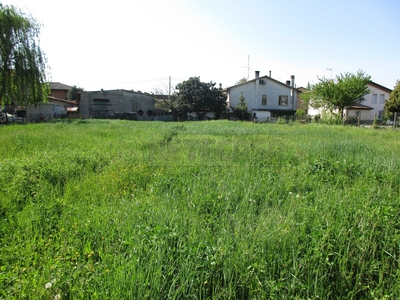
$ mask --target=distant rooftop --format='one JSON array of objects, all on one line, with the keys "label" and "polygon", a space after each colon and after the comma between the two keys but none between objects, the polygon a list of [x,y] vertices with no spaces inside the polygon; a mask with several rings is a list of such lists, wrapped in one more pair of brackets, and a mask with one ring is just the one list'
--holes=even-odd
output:
[{"label": "distant rooftop", "polygon": [[59,82],[50,82],[50,89],[53,90],[65,90],[69,91],[71,87],[71,86],[64,84],[63,84]]}]

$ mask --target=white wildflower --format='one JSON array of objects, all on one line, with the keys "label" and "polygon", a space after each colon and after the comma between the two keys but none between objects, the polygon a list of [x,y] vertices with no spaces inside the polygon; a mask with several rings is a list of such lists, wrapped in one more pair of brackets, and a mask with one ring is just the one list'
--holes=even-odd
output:
[{"label": "white wildflower", "polygon": [[54,296],[54,300],[60,300],[61,299],[61,295],[59,294],[58,294]]},{"label": "white wildflower", "polygon": [[298,194],[297,193],[296,198],[299,198],[301,196]]},{"label": "white wildflower", "polygon": [[45,288],[48,289],[52,287],[52,283],[50,282],[49,282],[45,284]]}]

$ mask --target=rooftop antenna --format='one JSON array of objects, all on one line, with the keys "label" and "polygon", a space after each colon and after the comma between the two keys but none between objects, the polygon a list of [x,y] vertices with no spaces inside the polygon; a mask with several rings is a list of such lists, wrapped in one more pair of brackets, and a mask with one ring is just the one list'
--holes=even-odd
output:
[{"label": "rooftop antenna", "polygon": [[247,79],[249,79],[250,64],[250,55],[248,55],[248,61],[247,66],[243,67],[246,68],[247,68],[248,74]]}]

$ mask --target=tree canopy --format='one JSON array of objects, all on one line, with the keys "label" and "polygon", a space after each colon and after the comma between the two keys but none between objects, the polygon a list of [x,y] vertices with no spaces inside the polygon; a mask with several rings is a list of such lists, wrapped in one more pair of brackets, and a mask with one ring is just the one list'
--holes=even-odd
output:
[{"label": "tree canopy", "polygon": [[79,94],[84,91],[84,89],[76,86],[74,85],[69,89],[68,94],[67,96],[68,100],[75,100],[75,101],[79,99]]},{"label": "tree canopy", "polygon": [[397,80],[395,88],[394,88],[390,94],[388,101],[386,101],[385,106],[385,113],[389,116],[390,116],[395,112],[400,112],[400,80]]},{"label": "tree canopy", "polygon": [[39,45],[40,24],[30,15],[26,14],[13,6],[5,6],[0,3],[0,105],[7,105],[15,102],[19,104],[37,103],[47,100],[49,89],[46,78],[47,75],[46,58]]},{"label": "tree canopy", "polygon": [[247,82],[247,78],[245,77],[244,77],[240,79],[236,82],[236,85],[241,84]]},{"label": "tree canopy", "polygon": [[207,112],[214,112],[218,114],[222,113],[226,108],[226,96],[221,89],[215,87],[216,83],[210,82],[208,83],[200,81],[200,77],[192,77],[187,80],[180,83],[175,87],[178,91],[177,96],[177,107],[180,113],[186,113],[192,111],[198,114],[199,120]]},{"label": "tree canopy", "polygon": [[324,108],[331,111],[338,109],[341,118],[343,118],[344,109],[364,101],[364,96],[369,93],[368,84],[370,81],[370,76],[365,74],[363,71],[359,71],[355,74],[349,73],[339,74],[334,81],[325,77],[319,78],[319,82],[311,87],[311,91],[305,93],[301,96],[304,101],[315,108]]}]

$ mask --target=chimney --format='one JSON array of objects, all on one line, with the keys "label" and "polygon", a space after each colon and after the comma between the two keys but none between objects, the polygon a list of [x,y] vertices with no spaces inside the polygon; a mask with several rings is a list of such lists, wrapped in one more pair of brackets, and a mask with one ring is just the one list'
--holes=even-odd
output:
[{"label": "chimney", "polygon": [[269,72],[269,77],[271,77],[271,69]]},{"label": "chimney", "polygon": [[255,71],[255,79],[258,79],[259,77],[260,71]]},{"label": "chimney", "polygon": [[286,81],[286,85],[290,86],[291,82],[292,81],[288,80]]},{"label": "chimney", "polygon": [[292,88],[295,88],[295,76],[293,75],[291,75],[291,82],[292,86],[291,84]]},{"label": "chimney", "polygon": [[222,89],[222,83],[219,83],[219,89]]}]

